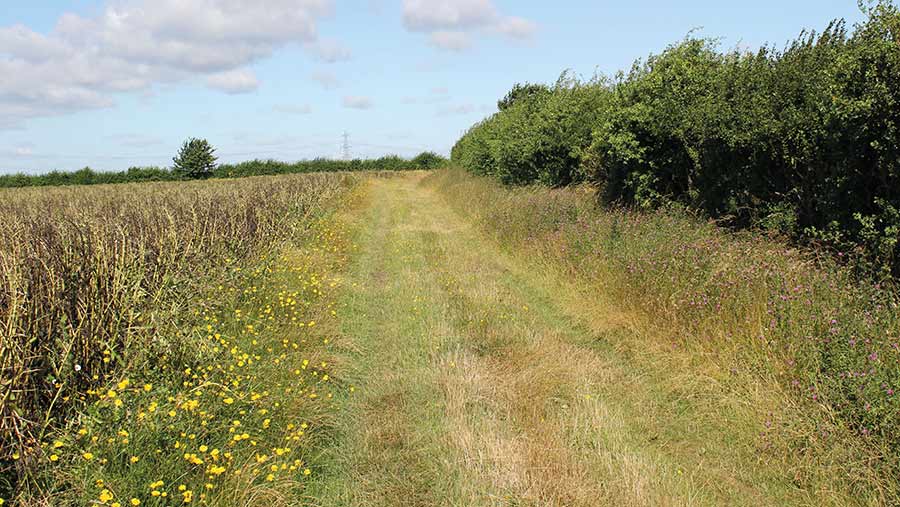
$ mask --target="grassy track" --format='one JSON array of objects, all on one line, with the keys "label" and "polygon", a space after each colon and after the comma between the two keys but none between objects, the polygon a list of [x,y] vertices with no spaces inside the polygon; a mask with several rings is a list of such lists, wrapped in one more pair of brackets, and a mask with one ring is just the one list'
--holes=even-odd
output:
[{"label": "grassy track", "polygon": [[[14,464],[30,474],[13,497],[0,487],[0,505],[142,505],[289,506],[396,506],[893,505],[893,480],[869,465],[850,439],[813,440],[824,432],[763,362],[738,368],[725,349],[680,346],[698,337],[690,328],[655,318],[629,298],[653,302],[652,294],[615,291],[613,270],[579,271],[562,255],[579,244],[558,238],[552,217],[568,217],[552,196],[503,209],[505,190],[489,192],[456,173],[371,174],[350,189],[326,184],[319,193],[303,187],[311,211],[267,254],[226,263],[223,275],[198,270],[197,296],[183,302],[194,316],[166,313],[180,332],[161,345],[165,352],[103,380],[105,387],[87,391],[82,411],[24,455],[13,455]],[[515,233],[522,221],[551,217],[539,236]],[[584,268],[604,261],[591,251]]]},{"label": "grassy track", "polygon": [[763,460],[757,449],[759,436],[747,403],[728,402],[727,388],[696,370],[651,367],[642,356],[617,347],[621,337],[640,332],[630,316],[596,293],[585,299],[581,287],[526,259],[512,257],[484,237],[414,175],[370,182],[367,205],[357,218],[358,251],[340,308],[348,377],[355,390],[343,399],[337,437],[320,461],[326,464],[307,492],[317,505],[727,505],[844,504],[850,500],[821,482],[801,490],[784,471],[791,468]]}]

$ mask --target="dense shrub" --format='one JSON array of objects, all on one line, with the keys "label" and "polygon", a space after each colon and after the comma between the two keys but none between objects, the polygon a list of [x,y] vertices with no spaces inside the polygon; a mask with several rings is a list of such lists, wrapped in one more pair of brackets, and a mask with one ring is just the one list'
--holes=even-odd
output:
[{"label": "dense shrub", "polygon": [[757,52],[720,51],[716,41],[689,37],[619,75],[615,81],[599,80],[583,83],[563,77],[553,88],[518,85],[501,102],[500,112],[471,128],[452,150],[452,161],[475,173],[493,175],[512,185],[539,182],[558,186],[588,178],[602,187],[605,202],[651,208],[674,200],[691,206],[734,227],[759,226],[830,247],[857,266],[886,278],[900,273],[900,12],[885,1],[867,10],[868,19],[848,33],[843,22],[832,22],[822,33],[805,32],[782,49],[764,47]]},{"label": "dense shrub", "polygon": [[495,164],[490,152],[490,147],[488,140],[492,135],[492,128],[495,124],[495,115],[472,126],[464,136],[460,138],[451,150],[451,160],[457,164],[476,174],[495,175]]},{"label": "dense shrub", "polygon": [[498,100],[497,105],[498,110],[505,111],[519,103],[535,100],[539,101],[548,97],[552,93],[550,88],[542,84],[524,83],[526,84],[516,84],[502,99]]},{"label": "dense shrub", "polygon": [[447,162],[445,158],[433,152],[427,151],[421,153],[412,159],[410,162],[413,166],[419,169],[435,169],[444,166]]},{"label": "dense shrub", "polygon": [[590,145],[592,128],[607,107],[609,94],[603,81],[598,79],[583,83],[564,73],[553,87],[534,85],[517,85],[498,103],[499,113],[472,128],[459,142],[453,151],[454,160],[475,172],[497,176],[506,183],[521,184],[537,181],[550,185],[559,186],[583,180],[584,174],[579,170],[586,148]]}]

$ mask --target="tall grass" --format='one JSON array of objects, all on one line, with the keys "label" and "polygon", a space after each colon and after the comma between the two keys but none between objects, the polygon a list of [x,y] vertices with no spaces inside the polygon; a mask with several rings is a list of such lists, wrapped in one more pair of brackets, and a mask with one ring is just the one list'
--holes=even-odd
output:
[{"label": "tall grass", "polygon": [[482,228],[506,246],[556,266],[602,290],[653,325],[671,330],[671,343],[640,343],[641,348],[685,351],[702,361],[713,361],[724,370],[769,379],[792,400],[790,411],[770,414],[760,430],[764,442],[778,441],[796,456],[837,469],[836,480],[855,482],[892,504],[900,501],[900,486],[896,480],[900,455],[900,344],[900,315],[897,297],[878,286],[862,283],[834,261],[785,246],[781,240],[754,233],[731,234],[681,208],[669,208],[648,213],[598,207],[596,192],[587,186],[551,190],[541,186],[506,188],[486,178],[468,175],[460,169],[436,172],[428,179],[458,210],[474,218]]},{"label": "tall grass", "polygon": [[40,445],[43,436],[65,418],[91,388],[103,385],[128,368],[143,365],[161,355],[176,357],[192,354],[194,345],[174,324],[173,316],[185,310],[188,302],[211,281],[226,276],[245,259],[266,254],[307,225],[305,219],[356,182],[356,177],[342,173],[249,178],[230,181],[137,184],[72,188],[0,190],[0,437],[0,459],[3,475],[20,475],[27,469],[29,450]]}]

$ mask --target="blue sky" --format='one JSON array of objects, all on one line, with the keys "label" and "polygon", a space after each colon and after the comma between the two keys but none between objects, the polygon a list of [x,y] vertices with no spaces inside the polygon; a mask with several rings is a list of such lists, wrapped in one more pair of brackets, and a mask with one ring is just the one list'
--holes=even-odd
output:
[{"label": "blue sky", "polygon": [[698,27],[703,36],[722,37],[724,47],[756,47],[768,41],[780,46],[806,28],[822,29],[831,19],[862,20],[855,0],[759,0],[752,2],[633,0],[629,2],[596,0],[528,1],[484,0],[61,0],[3,0],[0,22],[0,173],[77,169],[86,166],[107,170],[146,165],[168,165],[183,140],[189,136],[209,138],[224,162],[266,157],[286,160],[340,155],[341,133],[348,131],[353,156],[410,155],[427,149],[446,153],[465,128],[494,111],[496,101],[516,82],[553,82],[565,68],[585,77],[628,68],[635,59],[660,51]]}]

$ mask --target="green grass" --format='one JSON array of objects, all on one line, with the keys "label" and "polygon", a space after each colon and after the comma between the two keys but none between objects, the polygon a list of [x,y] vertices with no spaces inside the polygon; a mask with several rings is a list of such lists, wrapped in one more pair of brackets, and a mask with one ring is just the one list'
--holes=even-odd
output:
[{"label": "green grass", "polygon": [[[496,242],[471,220],[491,208],[477,187],[492,184],[457,174],[438,174],[425,187],[413,177],[374,182],[369,187],[370,209],[357,222],[359,250],[342,301],[342,332],[349,345],[343,354],[356,392],[342,401],[339,435],[324,459],[329,464],[309,489],[316,505],[344,506],[409,505],[827,505],[877,504],[878,495],[848,476],[832,476],[846,471],[845,463],[828,459],[853,457],[851,445],[811,459],[766,446],[775,437],[764,433],[767,413],[779,409],[803,422],[805,416],[771,378],[742,371],[732,374],[708,355],[673,347],[677,330],[659,327],[592,280],[572,277],[565,264],[509,242]],[[452,183],[469,185],[458,200],[447,188]],[[507,190],[488,188],[495,200]]]},{"label": "green grass", "polygon": [[[865,384],[864,397],[884,381],[892,386],[892,349],[885,336],[896,336],[897,319],[891,303],[871,297],[878,291],[855,284],[847,274],[768,239],[748,234],[734,236],[676,210],[647,214],[600,210],[590,188],[551,190],[540,187],[512,189],[456,171],[443,171],[430,176],[429,183],[460,213],[497,241],[504,251],[559,277],[570,307],[589,315],[596,301],[608,301],[629,317],[638,332],[617,333],[616,340],[605,340],[632,361],[637,375],[658,376],[666,398],[685,408],[669,410],[673,437],[685,427],[706,428],[715,448],[723,448],[742,434],[733,451],[746,450],[745,457],[779,469],[790,490],[841,505],[846,494],[861,503],[895,502],[899,491],[894,472],[893,434],[888,430],[897,419],[888,412],[867,413],[868,432],[857,418],[864,402],[848,390]],[[883,391],[872,393],[871,406],[897,403]],[[842,324],[831,340],[814,339],[829,331],[829,316]],[[851,384],[841,371],[870,371],[867,376]],[[845,340],[855,335],[861,344],[852,351]],[[882,360],[874,364],[865,357],[875,349]],[[702,413],[691,415],[691,403],[698,403]],[[671,372],[668,382],[657,372]]]}]

